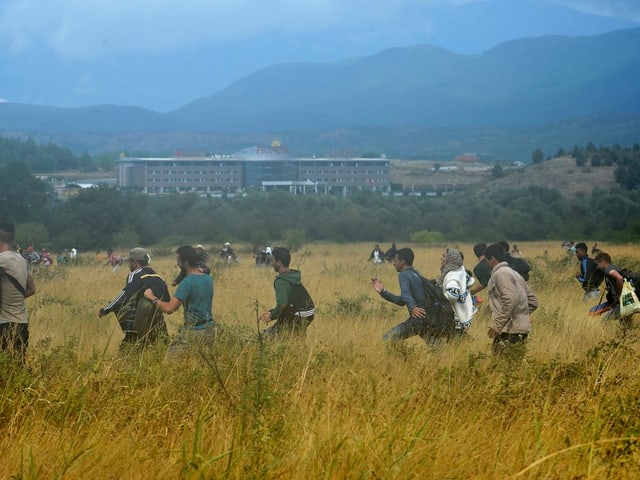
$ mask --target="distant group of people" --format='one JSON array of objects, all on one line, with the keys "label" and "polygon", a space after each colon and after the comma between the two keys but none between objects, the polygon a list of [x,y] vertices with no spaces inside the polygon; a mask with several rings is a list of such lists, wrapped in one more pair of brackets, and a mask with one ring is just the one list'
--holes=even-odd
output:
[{"label": "distant group of people", "polygon": [[391,247],[385,252],[380,248],[379,244],[375,244],[374,248],[370,254],[368,261],[378,264],[385,262],[392,262],[397,251],[396,243],[392,243]]},{"label": "distant group of people", "polygon": [[[54,265],[54,257],[50,251],[46,248],[41,248],[39,251],[31,245],[24,249],[19,246],[16,247],[16,252],[23,256],[27,263],[32,266],[39,265],[47,267]],[[77,259],[77,250],[75,247],[70,249],[65,249],[62,251],[56,251],[55,260],[60,265],[72,263]]]}]

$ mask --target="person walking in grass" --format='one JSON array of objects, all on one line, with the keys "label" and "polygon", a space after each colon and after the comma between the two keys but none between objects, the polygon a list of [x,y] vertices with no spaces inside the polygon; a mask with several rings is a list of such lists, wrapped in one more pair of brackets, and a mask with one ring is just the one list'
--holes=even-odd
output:
[{"label": "person walking in grass", "polygon": [[100,309],[98,313],[99,317],[103,317],[112,312],[116,314],[119,323],[125,335],[121,347],[136,345],[145,345],[167,339],[167,328],[162,313],[157,311],[155,307],[151,308],[143,299],[143,294],[146,289],[151,289],[155,296],[165,301],[170,299],[166,283],[149,265],[151,258],[147,250],[139,246],[130,250],[129,255],[122,260],[127,262],[130,271],[124,288],[104,307]]},{"label": "person walking in grass", "polygon": [[463,264],[463,256],[461,252],[454,248],[447,248],[443,253],[441,259],[441,274],[437,282],[438,286],[442,289],[445,296],[451,305],[455,314],[455,325],[454,329],[456,334],[461,335],[467,331],[471,325],[474,316],[477,310],[473,303],[469,288],[476,282],[468,273]]},{"label": "person walking in grass", "polygon": [[577,244],[576,245],[576,256],[579,261],[580,269],[575,275],[575,278],[579,281],[584,292],[583,301],[598,297],[600,293],[599,287],[604,279],[604,274],[602,270],[598,269],[598,266],[595,260],[589,257],[586,243],[582,242]]},{"label": "person walking in grass", "polygon": [[269,337],[274,338],[293,335],[304,338],[306,335],[307,327],[313,322],[315,314],[315,305],[307,290],[302,284],[300,271],[290,268],[291,255],[288,249],[281,247],[275,247],[272,252],[272,264],[274,269],[278,274],[274,282],[276,301],[276,306],[262,313],[258,320],[267,323],[276,320],[276,323],[262,333]]},{"label": "person walking in grass", "polygon": [[525,352],[525,343],[531,330],[531,314],[538,306],[538,300],[534,292],[530,289],[522,276],[509,266],[504,248],[499,244],[492,244],[486,248],[484,256],[487,263],[491,270],[491,275],[488,285],[488,299],[491,312],[491,319],[488,331],[488,337],[493,339],[493,353],[497,356],[506,356],[512,359],[521,359]]},{"label": "person walking in grass", "polygon": [[215,335],[214,322],[212,311],[213,304],[214,286],[212,276],[203,272],[199,267],[200,258],[196,250],[191,246],[186,245],[178,248],[176,252],[176,259],[177,265],[181,270],[183,280],[179,283],[175,292],[168,301],[158,297],[151,289],[146,289],[143,295],[165,313],[171,314],[182,306],[184,310],[184,322],[178,334],[169,345],[168,356],[170,360],[178,357],[194,347],[206,347],[212,343]]},{"label": "person walking in grass", "polygon": [[394,294],[385,289],[380,279],[375,277],[371,279],[371,284],[376,292],[384,299],[399,306],[406,306],[409,313],[409,318],[386,332],[383,336],[384,341],[400,341],[418,335],[427,343],[432,343],[433,334],[426,317],[426,296],[422,276],[413,268],[414,252],[409,248],[400,248],[395,254],[392,260],[392,264],[398,273],[398,279],[400,287],[400,295]]},{"label": "person walking in grass", "polygon": [[2,224],[0,228],[0,350],[4,351],[24,365],[26,361],[26,354],[29,342],[28,313],[26,308],[25,299],[35,294],[35,283],[28,269],[28,263],[22,255],[12,249],[15,236],[15,228],[13,224]]}]

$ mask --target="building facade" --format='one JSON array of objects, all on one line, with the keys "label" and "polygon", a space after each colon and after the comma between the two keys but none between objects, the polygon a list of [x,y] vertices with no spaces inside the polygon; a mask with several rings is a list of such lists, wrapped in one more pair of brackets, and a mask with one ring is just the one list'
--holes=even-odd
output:
[{"label": "building facade", "polygon": [[137,188],[148,194],[181,193],[194,193],[202,195],[217,195],[242,192],[251,189],[272,190],[283,189],[295,194],[319,193],[345,195],[361,190],[390,191],[390,160],[374,158],[293,158],[285,151],[254,147],[229,156],[178,156],[170,158],[144,158],[122,157],[117,161],[117,180],[120,187]]}]

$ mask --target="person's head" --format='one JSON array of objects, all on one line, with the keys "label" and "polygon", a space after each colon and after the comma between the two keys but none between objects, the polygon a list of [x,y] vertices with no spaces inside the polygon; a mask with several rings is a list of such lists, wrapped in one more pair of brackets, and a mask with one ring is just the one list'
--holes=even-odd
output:
[{"label": "person's head", "polygon": [[490,267],[492,268],[499,263],[506,261],[506,253],[503,246],[498,243],[495,243],[488,246],[487,247],[484,254],[485,260]]},{"label": "person's head", "polygon": [[291,258],[290,252],[287,248],[283,247],[276,247],[271,251],[273,267],[275,271],[279,271],[282,269],[288,269],[290,264]]},{"label": "person's head", "polygon": [[503,240],[501,241],[496,242],[496,245],[498,245],[502,248],[505,253],[509,253],[510,251],[510,247],[508,242]]},{"label": "person's head", "polygon": [[192,246],[188,245],[178,247],[176,251],[177,264],[182,270],[186,270],[187,267],[193,269],[197,267],[198,261],[198,255],[196,251]]},{"label": "person's head", "polygon": [[451,269],[457,269],[463,265],[463,257],[462,253],[458,250],[454,248],[446,248],[441,257],[441,266],[443,269],[446,265]]},{"label": "person's head", "polygon": [[139,268],[147,266],[150,262],[151,258],[147,250],[141,247],[136,247],[131,250],[125,260],[128,260],[130,270],[133,271]]},{"label": "person's head", "polygon": [[199,261],[205,263],[208,259],[208,253],[207,253],[205,248],[201,245],[197,245],[194,249],[195,250],[198,257]]},{"label": "person's head", "polygon": [[473,246],[474,255],[475,254],[477,258],[484,256],[485,251],[487,247],[486,243],[478,243]]},{"label": "person's head", "polygon": [[398,272],[403,270],[413,265],[414,257],[414,252],[409,248],[404,247],[398,250],[394,256],[392,263],[395,268]]},{"label": "person's head", "polygon": [[596,263],[598,268],[603,270],[609,265],[611,265],[612,261],[612,260],[609,254],[605,252],[600,252],[595,256],[594,260]]},{"label": "person's head", "polygon": [[581,260],[585,257],[587,256],[587,245],[582,242],[575,245],[575,253],[577,258]]},{"label": "person's head", "polygon": [[15,237],[15,226],[11,223],[7,223],[5,224],[0,224],[0,242],[6,249],[10,249],[13,245]]}]

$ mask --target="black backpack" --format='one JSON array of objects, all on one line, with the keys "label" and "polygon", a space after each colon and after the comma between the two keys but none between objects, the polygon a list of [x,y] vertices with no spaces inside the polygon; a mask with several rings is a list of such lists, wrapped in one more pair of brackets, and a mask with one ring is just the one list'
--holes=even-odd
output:
[{"label": "black backpack", "polygon": [[304,286],[301,284],[291,283],[288,300],[288,304],[281,314],[279,319],[287,321],[292,321],[297,318],[302,318],[311,319],[315,313],[315,305],[310,295]]},{"label": "black backpack", "polygon": [[425,292],[426,304],[425,306],[427,322],[436,335],[450,335],[453,331],[455,327],[455,312],[451,304],[440,287],[437,286],[435,280],[431,280],[424,277],[418,273],[423,283]]}]

